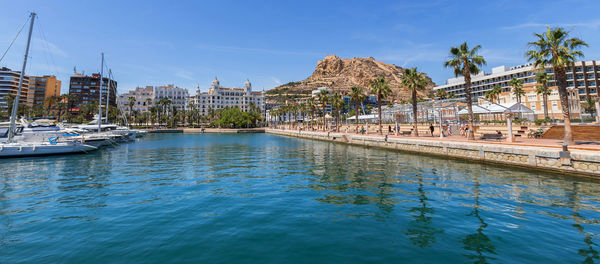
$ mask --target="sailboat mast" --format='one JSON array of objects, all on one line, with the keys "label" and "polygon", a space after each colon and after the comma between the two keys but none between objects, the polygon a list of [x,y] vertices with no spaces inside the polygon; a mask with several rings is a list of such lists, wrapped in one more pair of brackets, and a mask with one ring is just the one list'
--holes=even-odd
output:
[{"label": "sailboat mast", "polygon": [[112,75],[112,71],[113,70],[109,69],[108,76],[108,90],[106,98],[106,107],[105,112],[106,122],[108,125],[109,121],[108,119],[109,109],[109,104],[111,85]]},{"label": "sailboat mast", "polygon": [[98,133],[102,132],[101,131],[102,117],[102,94],[103,82],[103,78],[104,58],[104,54],[102,51],[101,55],[102,59],[101,60],[101,71],[99,87],[99,106],[98,113],[99,117],[98,124]]},{"label": "sailboat mast", "polygon": [[17,113],[23,82],[26,66],[31,39],[34,21],[36,13],[31,12],[31,21],[29,31],[24,58],[22,69],[20,73],[19,83],[17,92],[16,96],[14,100],[13,106],[10,119],[10,125],[8,137],[8,141],[11,142],[14,135],[15,129],[15,121]]}]

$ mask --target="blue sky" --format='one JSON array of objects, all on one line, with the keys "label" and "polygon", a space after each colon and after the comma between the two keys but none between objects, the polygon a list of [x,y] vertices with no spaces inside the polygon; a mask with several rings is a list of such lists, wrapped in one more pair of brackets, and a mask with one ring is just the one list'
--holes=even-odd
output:
[{"label": "blue sky", "polygon": [[[251,80],[256,90],[269,89],[286,82],[302,80],[311,74],[318,61],[328,54],[335,54],[343,58],[368,57],[406,67],[417,67],[428,74],[436,83],[441,84],[452,75],[452,71],[443,67],[449,48],[466,40],[472,45],[479,44],[483,47],[481,54],[488,60],[487,71],[497,65],[512,65],[525,63],[524,54],[533,32],[542,32],[546,25],[563,26],[591,45],[584,50],[587,60],[600,59],[600,0],[537,1],[464,1],[456,0],[410,1],[139,1],[48,1],[4,0],[0,14],[0,53],[4,51],[31,11],[35,11],[39,16],[35,28],[28,74],[55,74],[63,81],[62,93],[68,92],[68,79],[76,65],[78,72],[98,72],[100,68],[100,51],[105,53],[107,63],[119,84],[119,92],[125,92],[138,86],[171,84],[190,89],[193,94],[197,85],[206,91],[216,75],[224,86],[242,86],[246,78]],[[26,29],[0,65],[20,70],[26,34]]]}]

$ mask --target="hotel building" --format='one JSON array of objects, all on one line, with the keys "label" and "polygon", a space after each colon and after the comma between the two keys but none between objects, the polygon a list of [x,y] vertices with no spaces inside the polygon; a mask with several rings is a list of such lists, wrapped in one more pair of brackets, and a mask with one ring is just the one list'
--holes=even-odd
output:
[{"label": "hotel building", "polygon": [[154,87],[154,98],[153,102],[156,104],[163,98],[168,98],[171,102],[171,107],[174,107],[180,110],[186,109],[188,104],[189,97],[189,93],[187,89],[174,86],[173,84],[163,86],[158,86]]},{"label": "hotel building", "polygon": [[251,84],[249,80],[246,81],[243,88],[230,88],[221,86],[217,78],[215,78],[208,92],[201,92],[199,88],[196,91],[196,95],[190,97],[190,104],[197,109],[202,116],[207,116],[209,113],[209,109],[217,110],[227,108],[237,107],[244,111],[250,110],[250,104],[254,104],[259,109],[261,114],[264,114],[265,108],[265,96],[264,92],[253,92]]},{"label": "hotel building", "polygon": [[[531,63],[527,64],[510,67],[506,66],[501,66],[493,68],[491,73],[486,73],[482,71],[477,75],[472,76],[471,95],[474,102],[484,103],[483,98],[486,92],[498,85],[502,88],[502,92],[499,96],[498,103],[510,103],[518,101],[512,92],[512,88],[509,83],[514,78],[522,80],[525,93],[521,97],[521,103],[530,109],[534,110],[536,118],[543,118],[543,103],[542,96],[537,94],[536,91],[538,84],[535,79],[537,71]],[[571,111],[573,117],[579,118],[580,104],[588,98],[593,99],[598,97],[600,70],[600,61],[579,61],[567,68],[567,81]],[[551,68],[546,68],[546,71],[552,79],[548,84],[551,93],[548,97],[548,110],[551,117],[557,118],[561,117],[562,110],[556,84],[553,77],[553,73]],[[464,77],[460,77],[448,79],[446,84],[434,87],[434,93],[438,90],[443,90],[448,94],[452,93],[458,98],[465,98],[465,86]]]},{"label": "hotel building", "polygon": [[29,76],[30,82],[27,96],[27,100],[30,105],[43,105],[46,98],[53,97],[57,97],[60,95],[61,85],[61,81],[57,80],[56,76],[49,76],[47,75],[43,76]]},{"label": "hotel building", "polygon": [[[7,95],[11,94],[16,96],[18,88],[20,75],[20,71],[13,71],[10,69],[3,66],[0,70],[0,108],[5,110],[8,106],[8,102],[6,100]],[[23,80],[23,84],[20,97],[19,104],[27,104],[28,95],[29,89],[29,76],[24,76]]]},{"label": "hotel building", "polygon": [[[80,105],[94,102],[98,102],[100,90],[100,74],[92,74],[92,76],[84,75],[75,72],[75,75],[70,78],[69,94],[74,96],[76,98],[70,103],[71,107],[70,111],[79,111]],[[106,99],[106,94],[110,91],[108,102],[110,106],[116,106],[116,102],[117,82],[106,77],[103,77],[102,96]],[[104,108],[107,105],[104,98],[102,105]]]},{"label": "hotel building", "polygon": [[[148,112],[153,104],[154,100],[154,90],[153,86],[147,86],[143,88],[142,87],[138,87],[134,90],[128,92],[124,94],[119,95],[117,99],[118,105],[125,111],[131,111]],[[130,108],[130,103],[129,98],[134,97],[134,105]]]},{"label": "hotel building", "polygon": [[[150,107],[159,103],[161,99],[165,98],[171,100],[171,108],[174,107],[179,110],[187,109],[189,95],[188,90],[183,88],[177,87],[172,84],[164,86],[155,86],[137,87],[136,89],[124,94],[119,95],[117,100],[120,107],[125,111],[134,111],[145,112],[150,111]],[[130,110],[129,100],[130,96],[134,98],[134,104]]]}]

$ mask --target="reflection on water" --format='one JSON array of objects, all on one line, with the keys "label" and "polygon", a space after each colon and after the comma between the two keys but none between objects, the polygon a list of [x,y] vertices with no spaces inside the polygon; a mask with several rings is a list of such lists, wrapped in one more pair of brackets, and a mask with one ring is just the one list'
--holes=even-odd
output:
[{"label": "reflection on water", "polygon": [[467,216],[475,216],[479,223],[476,233],[469,234],[463,239],[464,249],[471,251],[473,253],[466,255],[476,263],[488,263],[487,258],[494,259],[494,258],[485,255],[495,255],[495,247],[491,239],[486,235],[484,233],[485,228],[488,226],[480,214],[480,204],[479,200],[480,190],[478,180],[474,181],[474,197],[475,203],[473,207],[473,212]]},{"label": "reflection on water", "polygon": [[84,155],[0,160],[0,262],[24,261],[111,262],[181,261],[202,262],[283,262],[305,262],[319,260],[330,262],[461,262],[487,263],[492,262],[575,262],[592,263],[599,260],[597,242],[599,234],[600,185],[593,181],[452,160],[447,160],[388,151],[266,135],[151,135],[139,142]]}]

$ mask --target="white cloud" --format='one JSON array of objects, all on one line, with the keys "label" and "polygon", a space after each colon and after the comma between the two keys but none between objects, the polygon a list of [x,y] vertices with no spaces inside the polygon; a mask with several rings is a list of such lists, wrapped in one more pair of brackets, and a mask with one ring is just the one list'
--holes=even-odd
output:
[{"label": "white cloud", "polygon": [[323,54],[321,54],[310,52],[295,51],[283,50],[268,49],[260,48],[234,47],[236,46],[221,46],[201,45],[197,45],[196,48],[201,49],[216,51],[230,52],[247,53],[261,53],[265,54],[286,55],[290,55],[313,56],[319,56]]},{"label": "white cloud", "polygon": [[582,27],[587,28],[596,29],[600,28],[600,18],[595,20],[587,21],[588,22],[568,23],[541,23],[531,22],[525,23],[509,26],[500,27],[500,29],[507,30],[511,30],[527,28],[537,28],[549,26],[554,27],[561,26],[559,27],[571,28]]},{"label": "white cloud", "polygon": [[175,72],[175,76],[181,78],[188,80],[194,80],[196,79],[192,77],[193,73],[183,70],[182,70]]},{"label": "white cloud", "polygon": [[36,44],[34,46],[32,43],[32,48],[34,48],[39,51],[43,52],[47,52],[51,54],[63,57],[68,57],[67,53],[58,47],[58,46],[51,42],[37,38],[33,38],[32,42]]},{"label": "white cloud", "polygon": [[277,85],[281,85],[281,80],[275,77],[271,77],[271,80]]}]

